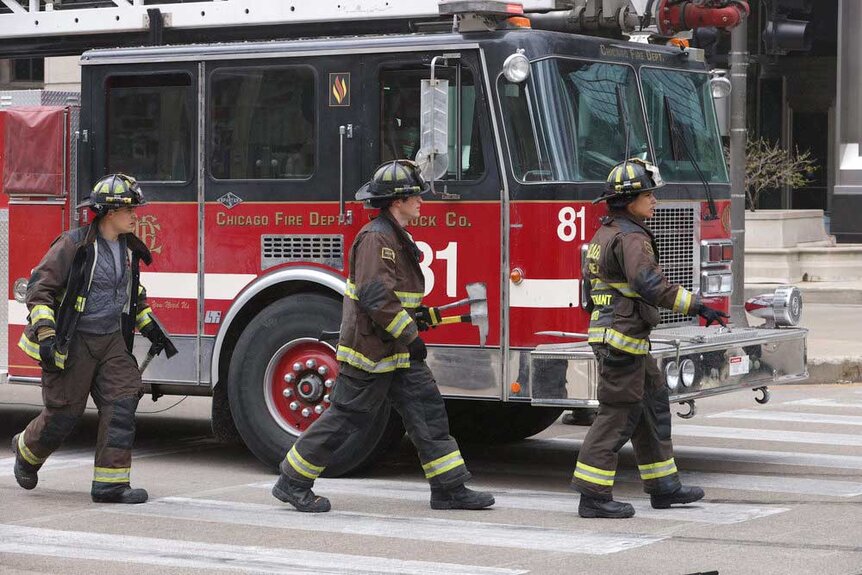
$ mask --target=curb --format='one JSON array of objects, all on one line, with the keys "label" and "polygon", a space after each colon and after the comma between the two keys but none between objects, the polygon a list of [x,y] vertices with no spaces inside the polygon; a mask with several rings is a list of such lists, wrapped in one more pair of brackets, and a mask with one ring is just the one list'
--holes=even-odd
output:
[{"label": "curb", "polygon": [[809,379],[804,382],[810,384],[828,384],[862,382],[862,357],[846,357],[842,358],[831,358],[827,359],[819,358],[809,358],[808,365]]}]

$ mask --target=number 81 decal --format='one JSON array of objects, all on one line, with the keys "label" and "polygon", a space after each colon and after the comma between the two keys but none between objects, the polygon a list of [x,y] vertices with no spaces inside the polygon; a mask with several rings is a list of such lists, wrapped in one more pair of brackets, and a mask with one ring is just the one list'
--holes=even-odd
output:
[{"label": "number 81 decal", "polygon": [[585,207],[581,206],[577,211],[572,206],[567,206],[560,209],[558,216],[559,224],[557,228],[557,234],[560,239],[565,242],[571,242],[579,236],[580,241],[585,241]]}]

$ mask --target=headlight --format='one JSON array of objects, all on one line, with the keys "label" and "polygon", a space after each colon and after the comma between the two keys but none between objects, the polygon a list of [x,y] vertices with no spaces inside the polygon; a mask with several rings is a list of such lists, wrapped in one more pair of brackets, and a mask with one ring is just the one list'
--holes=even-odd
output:
[{"label": "headlight", "polygon": [[691,387],[695,380],[696,371],[694,362],[690,359],[684,359],[680,364],[679,370],[682,383],[684,387]]},{"label": "headlight", "polygon": [[680,368],[676,361],[670,361],[665,364],[665,374],[667,387],[672,391],[678,388],[680,380]]},{"label": "headlight", "polygon": [[15,281],[13,289],[14,297],[16,301],[20,303],[24,303],[26,296],[28,281],[26,278],[20,278]]},{"label": "headlight", "polygon": [[524,81],[529,77],[530,71],[530,66],[529,62],[522,49],[507,57],[503,64],[503,73],[506,79],[513,83],[520,83]]}]

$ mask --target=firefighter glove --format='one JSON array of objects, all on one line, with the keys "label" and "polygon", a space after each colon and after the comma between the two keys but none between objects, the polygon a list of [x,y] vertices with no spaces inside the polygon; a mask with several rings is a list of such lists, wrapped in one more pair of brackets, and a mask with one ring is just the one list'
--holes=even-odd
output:
[{"label": "firefighter glove", "polygon": [[427,355],[427,349],[424,341],[418,336],[408,344],[409,358],[412,360],[422,360],[426,359]]},{"label": "firefighter glove", "polygon": [[440,311],[435,307],[429,307],[420,305],[417,309],[414,318],[418,328],[421,331],[425,331],[436,326],[441,320]]},{"label": "firefighter glove", "polygon": [[697,313],[700,316],[706,320],[706,326],[708,327],[713,323],[717,323],[725,327],[727,326],[726,320],[729,319],[729,315],[721,311],[712,308],[705,305],[701,305]]},{"label": "firefighter glove", "polygon": [[43,368],[47,370],[55,370],[56,366],[54,358],[55,346],[55,336],[51,335],[39,341],[39,352]]},{"label": "firefighter glove", "polygon": [[160,354],[164,349],[166,345],[164,334],[162,332],[158,327],[155,322],[151,322],[140,329],[141,334],[149,340],[152,344],[148,353],[149,353],[155,356]]}]

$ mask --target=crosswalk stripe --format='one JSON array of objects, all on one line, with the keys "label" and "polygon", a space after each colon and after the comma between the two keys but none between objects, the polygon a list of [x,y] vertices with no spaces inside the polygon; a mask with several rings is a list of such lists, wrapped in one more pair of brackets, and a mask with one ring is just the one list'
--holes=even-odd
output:
[{"label": "crosswalk stripe", "polygon": [[[751,491],[784,493],[808,495],[840,497],[854,497],[862,495],[862,483],[837,480],[828,480],[772,476],[683,471],[680,475],[683,483],[708,488],[719,488]],[[634,472],[628,477],[632,481],[640,481]]]},{"label": "crosswalk stripe", "polygon": [[[670,513],[665,510],[654,510],[648,500],[648,499],[625,500],[635,507],[638,516],[656,519],[714,524],[733,524],[784,512],[789,509],[780,507],[701,502],[692,506],[679,508]],[[330,479],[318,479],[315,483],[315,491],[325,495],[336,495],[428,502],[429,490],[427,483],[366,479]],[[472,488],[492,491],[496,501],[495,508],[517,509],[577,514],[578,494],[543,491],[493,488],[471,485]],[[273,481],[250,484],[251,487],[271,489]]]},{"label": "crosswalk stripe", "polygon": [[862,426],[862,416],[856,416],[814,413],[756,410],[746,409],[742,409],[709,415],[710,418],[752,419],[763,421],[775,421],[794,422],[818,424],[836,424],[845,425]]},{"label": "crosswalk stripe", "polygon": [[[729,448],[681,446],[674,446],[674,453],[677,459],[684,457],[693,460],[701,460],[765,464],[848,469],[862,469],[862,457],[858,456],[815,454],[801,452],[735,449]],[[543,442],[572,445],[575,449],[579,449],[583,441],[565,438],[548,438],[540,440],[535,440],[536,448]],[[620,451],[631,453],[631,446],[626,446]]]},{"label": "crosswalk stripe", "polygon": [[784,405],[793,405],[806,406],[823,407],[846,408],[862,408],[862,401],[854,401],[850,400],[844,401],[822,398],[810,398],[806,399],[796,400],[781,403]]},{"label": "crosswalk stripe", "polygon": [[[151,448],[135,449],[132,456],[133,460],[169,455],[189,451],[195,451],[207,448],[214,448],[218,445],[211,438],[201,437],[194,437],[173,442],[170,447],[162,448]],[[41,469],[39,474],[47,472],[77,467],[92,466],[94,461],[93,451],[77,450],[68,452],[60,452],[52,454]],[[14,457],[0,458],[0,477],[13,476],[13,469]]]},{"label": "crosswalk stripe", "polygon": [[20,526],[0,525],[0,553],[141,564],[183,569],[222,570],[262,573],[289,573],[295,575],[364,575],[370,573],[409,575],[517,575],[529,572],[523,570],[384,558],[278,548],[207,543],[133,536],[55,530]]},{"label": "crosswalk stripe", "polygon": [[746,428],[736,428],[713,426],[705,426],[684,424],[673,426],[673,436],[697,437],[731,439],[740,439],[748,441],[765,441],[825,445],[862,446],[862,435],[825,433]]},{"label": "crosswalk stripe", "polygon": [[407,517],[335,511],[312,516],[296,512],[287,505],[276,506],[241,502],[169,497],[138,506],[106,509],[106,512],[264,527],[308,531],[450,543],[468,543],[474,546],[504,547],[508,549],[523,549],[562,553],[602,555],[628,550],[662,541],[667,537],[622,533],[607,533],[546,528],[528,525],[517,525],[417,517]]}]

